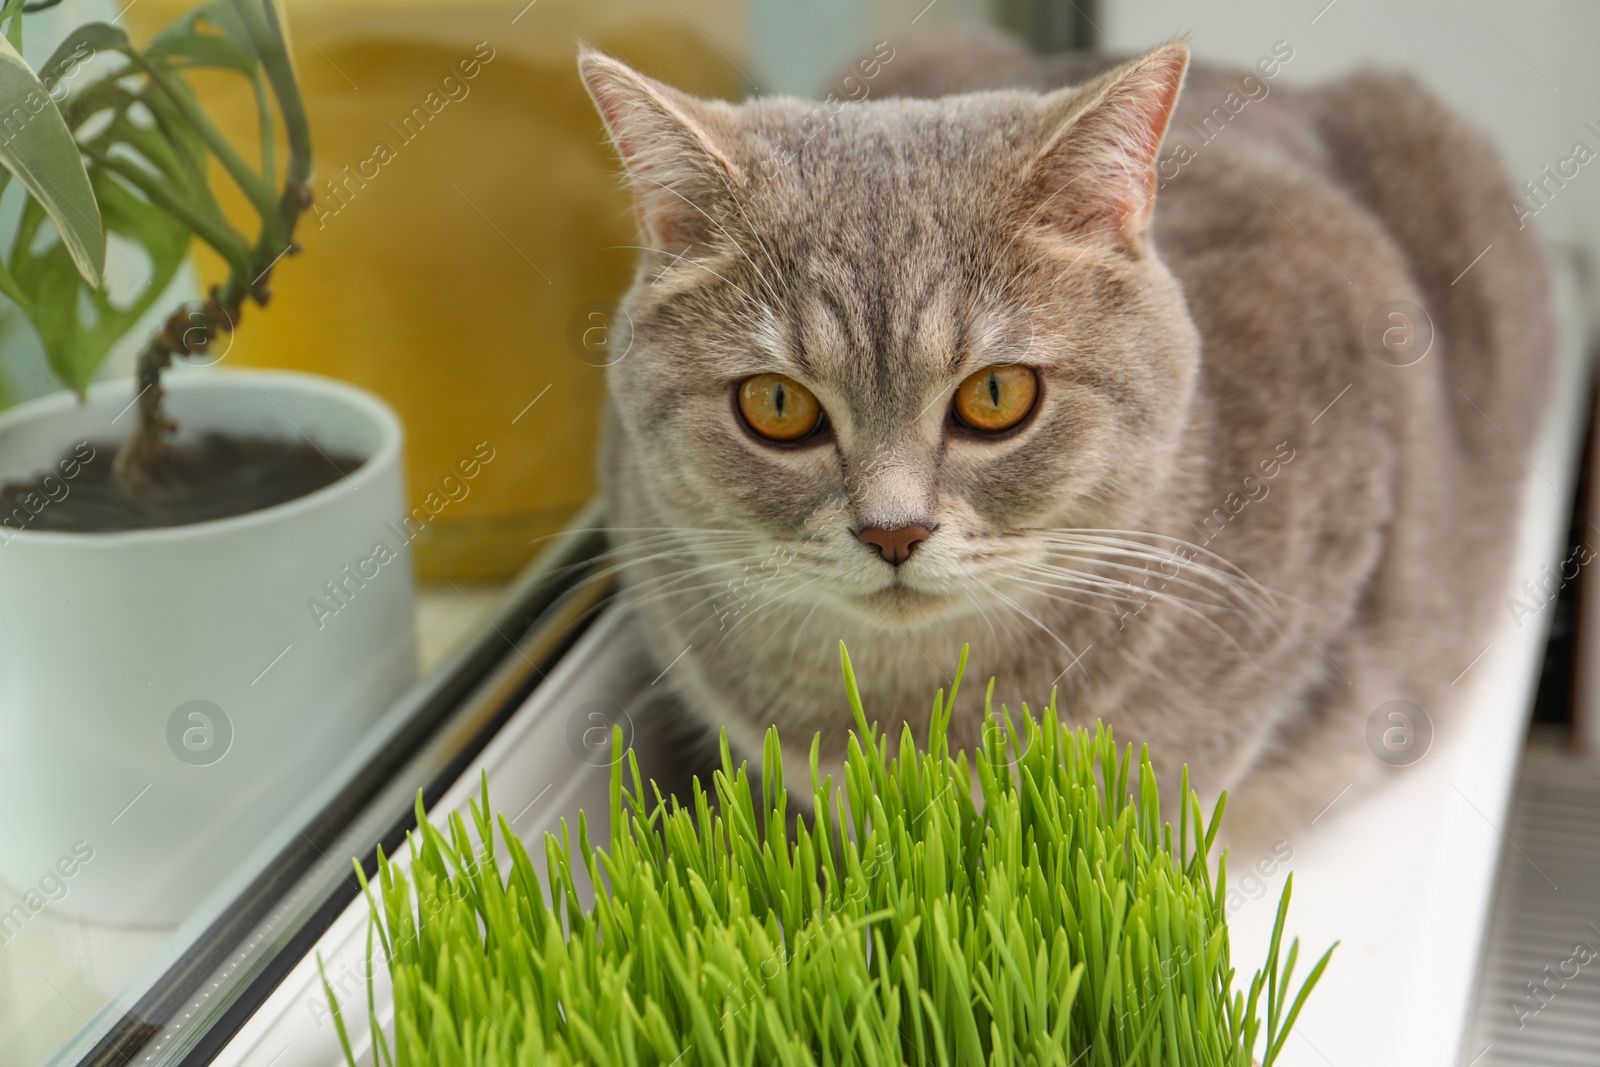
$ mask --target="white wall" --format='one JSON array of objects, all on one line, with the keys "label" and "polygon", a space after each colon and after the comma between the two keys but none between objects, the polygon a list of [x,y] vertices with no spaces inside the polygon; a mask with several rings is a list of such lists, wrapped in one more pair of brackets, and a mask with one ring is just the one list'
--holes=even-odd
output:
[{"label": "white wall", "polygon": [[1364,62],[1409,69],[1495,139],[1518,186],[1572,155],[1581,140],[1596,156],[1550,198],[1533,223],[1557,246],[1577,242],[1600,261],[1600,4],[1590,0],[1332,0],[1210,0],[1103,0],[1098,25],[1110,47],[1130,53],[1175,35],[1188,36],[1199,57],[1250,64],[1277,40],[1289,41],[1296,53],[1284,76],[1302,84],[1328,78]]}]

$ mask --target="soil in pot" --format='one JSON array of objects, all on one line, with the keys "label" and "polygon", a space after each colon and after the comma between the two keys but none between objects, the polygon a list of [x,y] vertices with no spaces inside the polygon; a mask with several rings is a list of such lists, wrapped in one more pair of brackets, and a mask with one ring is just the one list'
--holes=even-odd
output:
[{"label": "soil in pot", "polygon": [[113,479],[112,466],[119,445],[115,442],[85,442],[64,453],[53,469],[37,473],[27,480],[0,485],[0,522],[9,530],[103,533],[172,527],[246,514],[305,496],[350,474],[362,466],[362,459],[320,449],[306,442],[208,433],[193,443],[174,445],[156,473],[158,491],[132,493]]}]

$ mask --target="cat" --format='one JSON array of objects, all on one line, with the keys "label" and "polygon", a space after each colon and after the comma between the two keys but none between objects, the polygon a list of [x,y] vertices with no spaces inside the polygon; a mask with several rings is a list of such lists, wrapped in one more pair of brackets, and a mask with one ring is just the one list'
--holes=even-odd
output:
[{"label": "cat", "polygon": [[903,722],[922,734],[935,688],[949,686],[963,645],[971,652],[951,728],[953,745],[971,749],[986,732],[983,683],[992,677],[995,708],[1056,699],[1066,722],[1111,724],[1119,740],[1146,744],[1169,791],[1183,763],[1207,802],[1229,789],[1229,824],[1237,838],[1292,833],[1348,788],[1396,772],[1368,725],[1397,699],[1444,723],[1459,677],[1485,643],[1509,568],[1530,448],[1550,392],[1554,329],[1547,264],[1508,206],[1514,193],[1490,145],[1407,75],[1366,70],[1312,89],[1282,84],[1283,47],[1252,71],[1193,63],[1182,40],[1124,62],[1084,53],[1041,59],[999,35],[945,35],[886,43],[859,62],[823,104],[778,96],[733,103],[694,99],[589,49],[579,63],[633,192],[643,255],[619,313],[628,350],[610,369],[602,467],[615,566],[661,678],[696,723],[726,729],[735,753],[758,759],[763,731],[776,724],[790,766],[804,766],[815,736],[825,771],[841,763],[852,718],[840,681],[838,642],[848,645],[868,715],[897,736]]}]

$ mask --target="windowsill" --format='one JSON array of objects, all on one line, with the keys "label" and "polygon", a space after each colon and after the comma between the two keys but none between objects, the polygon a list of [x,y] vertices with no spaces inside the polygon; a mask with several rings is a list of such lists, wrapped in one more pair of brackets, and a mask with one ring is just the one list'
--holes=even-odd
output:
[{"label": "windowsill", "polygon": [[419,670],[425,673],[485,628],[502,604],[510,583],[504,582],[476,582],[443,580],[418,583],[416,594],[416,610]]}]

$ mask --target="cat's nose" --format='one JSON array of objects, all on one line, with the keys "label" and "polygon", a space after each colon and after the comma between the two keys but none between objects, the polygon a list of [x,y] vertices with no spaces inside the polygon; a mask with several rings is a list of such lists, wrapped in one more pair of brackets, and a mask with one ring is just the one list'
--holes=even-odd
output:
[{"label": "cat's nose", "polygon": [[932,530],[925,525],[914,524],[891,528],[868,526],[857,532],[858,539],[864,543],[877,548],[884,560],[897,567],[908,559],[915,547],[931,535]]}]

